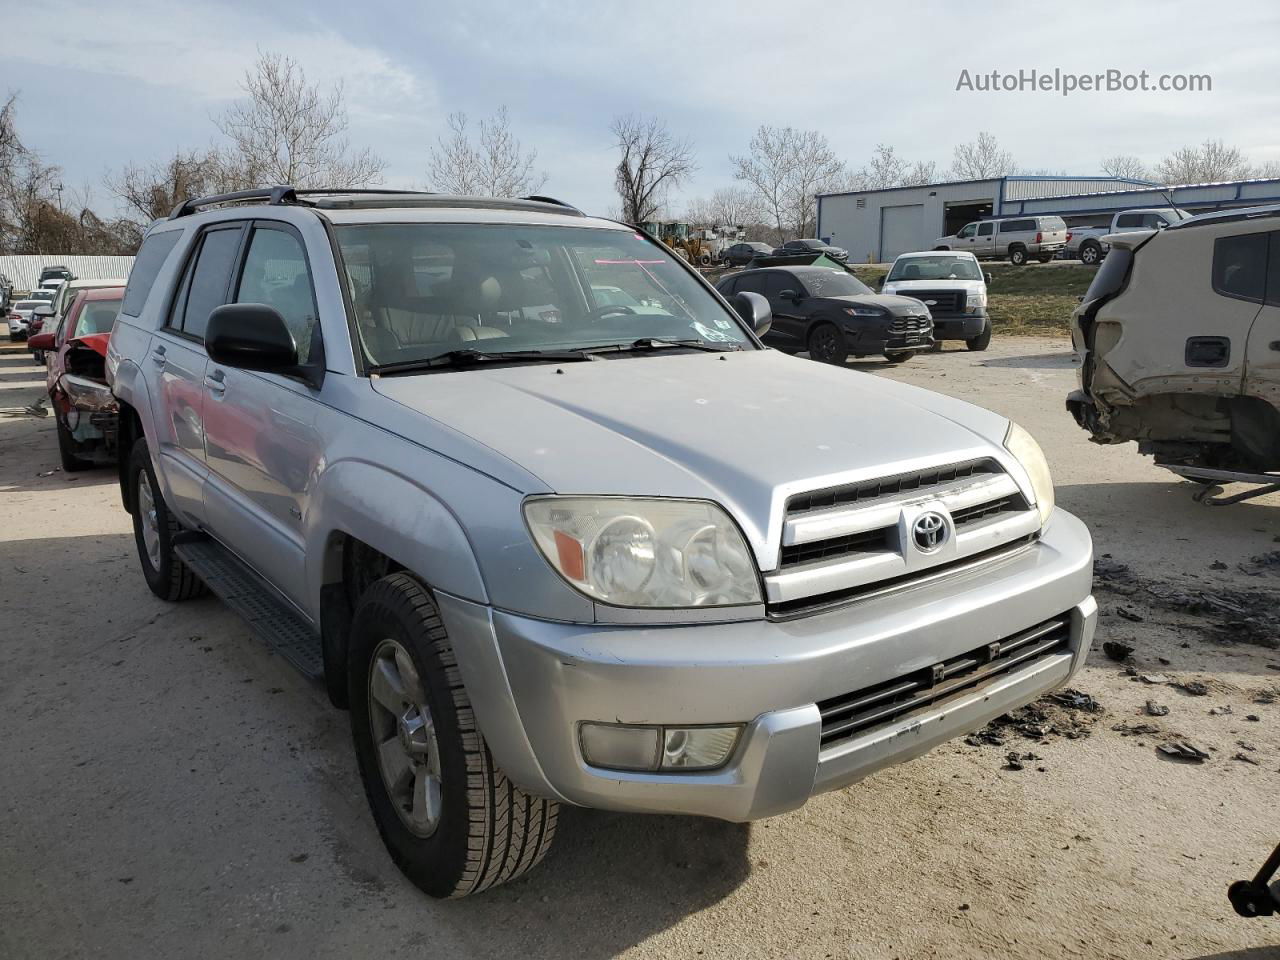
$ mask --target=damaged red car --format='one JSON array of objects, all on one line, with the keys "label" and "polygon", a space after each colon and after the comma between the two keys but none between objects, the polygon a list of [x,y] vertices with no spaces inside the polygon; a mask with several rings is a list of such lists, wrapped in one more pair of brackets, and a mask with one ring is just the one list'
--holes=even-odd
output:
[{"label": "damaged red car", "polygon": [[79,293],[55,332],[35,335],[29,342],[30,348],[47,351],[47,386],[54,415],[63,470],[68,472],[86,469],[96,464],[112,462],[117,457],[118,406],[105,380],[105,361],[110,334],[122,301],[123,287],[86,290]]}]

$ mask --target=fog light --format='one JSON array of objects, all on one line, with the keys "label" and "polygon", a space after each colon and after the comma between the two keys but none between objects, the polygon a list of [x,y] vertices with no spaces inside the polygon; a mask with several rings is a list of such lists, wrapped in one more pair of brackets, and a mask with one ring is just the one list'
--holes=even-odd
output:
[{"label": "fog light", "polygon": [[583,722],[580,728],[580,741],[584,759],[591,765],[610,769],[651,771],[657,768],[662,729],[655,727]]},{"label": "fog light", "polygon": [[704,770],[719,767],[727,761],[736,743],[740,727],[664,728],[662,769]]}]

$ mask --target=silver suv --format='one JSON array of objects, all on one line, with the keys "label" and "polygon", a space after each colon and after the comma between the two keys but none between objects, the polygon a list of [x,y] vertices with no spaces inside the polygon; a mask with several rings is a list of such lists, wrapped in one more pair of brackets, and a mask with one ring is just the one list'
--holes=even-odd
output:
[{"label": "silver suv", "polygon": [[753,293],[722,297],[669,250],[636,230],[545,199],[505,200],[272,189],[186,202],[145,236],[111,340],[108,373],[120,405],[121,487],[148,587],[162,599],[183,600],[210,588],[350,712],[354,747],[373,816],[394,861],[429,895],[463,896],[515,878],[544,857],[556,828],[557,803],[747,820],[779,814],[977,727],[1063,683],[1083,664],[1094,630],[1090,537],[1080,521],[1056,508],[1045,458],[1028,434],[999,415],[917,388],[785,356],[758,341],[770,322],[767,301]]},{"label": "silver suv", "polygon": [[933,250],[969,251],[981,259],[1007,259],[1015,266],[1024,265],[1031,257],[1045,264],[1066,247],[1067,233],[1065,222],[1058,216],[1028,216],[969,223],[954,235],[940,238],[934,242]]}]

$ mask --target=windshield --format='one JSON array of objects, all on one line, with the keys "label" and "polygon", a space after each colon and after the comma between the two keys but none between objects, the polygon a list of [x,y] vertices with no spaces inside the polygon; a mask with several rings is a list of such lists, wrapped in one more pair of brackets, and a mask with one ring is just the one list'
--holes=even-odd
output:
[{"label": "windshield", "polygon": [[121,305],[121,299],[103,300],[86,301],[81,308],[72,336],[79,337],[97,334],[110,333]]},{"label": "windshield", "polygon": [[424,360],[462,349],[490,353],[569,350],[632,343],[641,338],[697,340],[731,349],[752,343],[739,321],[665,250],[632,231],[563,226],[430,223],[336,226],[359,335],[368,358],[376,365]]},{"label": "windshield", "polygon": [[919,280],[983,280],[982,274],[974,260],[967,258],[947,256],[913,257],[896,261],[885,282]]},{"label": "windshield", "polygon": [[834,269],[830,270],[817,270],[805,273],[799,277],[812,297],[831,297],[854,296],[873,294],[873,291],[855,277],[843,271]]}]

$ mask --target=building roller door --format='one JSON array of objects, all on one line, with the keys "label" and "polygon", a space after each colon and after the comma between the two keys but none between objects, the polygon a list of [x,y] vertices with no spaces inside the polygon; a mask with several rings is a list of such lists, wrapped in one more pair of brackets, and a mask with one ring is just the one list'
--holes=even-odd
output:
[{"label": "building roller door", "polygon": [[923,237],[924,217],[922,204],[885,207],[881,208],[881,228],[879,250],[879,261],[890,262],[902,253],[926,249],[928,238]]}]

